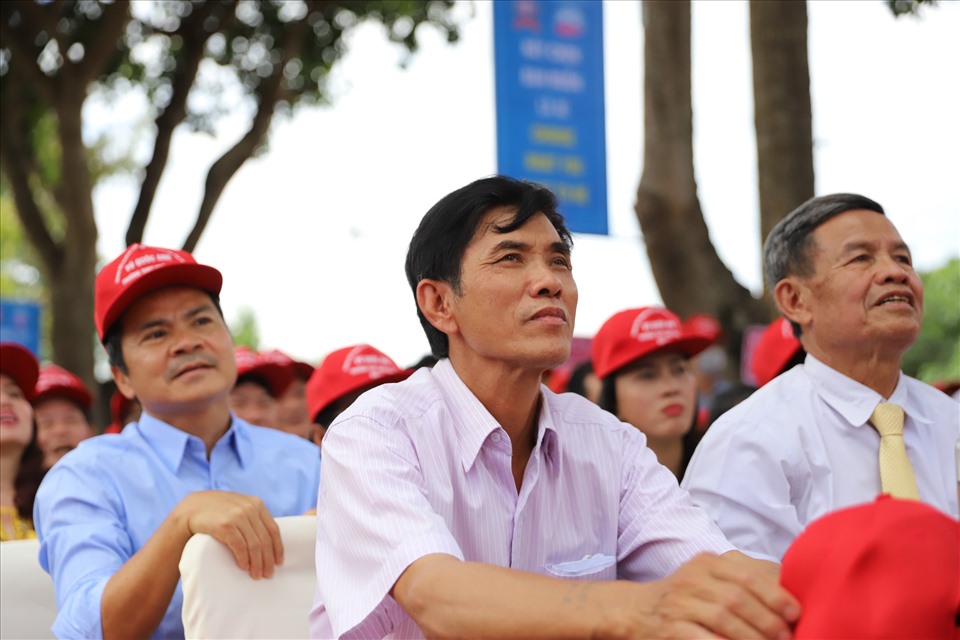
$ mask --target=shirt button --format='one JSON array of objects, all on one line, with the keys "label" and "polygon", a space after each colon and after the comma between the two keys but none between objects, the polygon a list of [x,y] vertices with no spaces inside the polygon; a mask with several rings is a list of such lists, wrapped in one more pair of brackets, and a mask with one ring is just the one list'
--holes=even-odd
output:
[{"label": "shirt button", "polygon": [[501,435],[496,432],[492,434],[491,439],[494,443],[499,443],[501,440]]}]

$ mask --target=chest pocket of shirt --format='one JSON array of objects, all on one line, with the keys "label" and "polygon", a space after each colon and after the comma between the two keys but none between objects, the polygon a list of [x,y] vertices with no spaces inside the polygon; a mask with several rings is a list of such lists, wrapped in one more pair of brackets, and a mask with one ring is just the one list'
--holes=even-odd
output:
[{"label": "chest pocket of shirt", "polygon": [[545,567],[549,576],[570,580],[616,580],[616,556],[601,554],[594,554],[585,556],[579,560],[557,563],[548,563]]}]

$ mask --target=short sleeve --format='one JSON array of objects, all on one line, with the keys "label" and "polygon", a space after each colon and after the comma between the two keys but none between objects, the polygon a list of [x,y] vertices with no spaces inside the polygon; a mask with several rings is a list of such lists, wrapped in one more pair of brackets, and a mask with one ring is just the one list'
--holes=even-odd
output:
[{"label": "short sleeve", "polygon": [[732,420],[730,413],[712,426],[697,448],[681,484],[691,495],[695,503],[705,509],[727,538],[742,551],[754,557],[779,562],[791,542],[804,528],[792,499],[789,478],[791,465],[797,464],[786,457],[769,434],[777,429],[758,429],[748,421]]},{"label": "short sleeve", "polygon": [[316,556],[318,585],[314,614],[323,608],[335,636],[382,637],[396,628],[406,616],[389,594],[397,579],[412,562],[428,554],[442,553],[463,559],[463,554],[443,519],[433,509],[425,494],[420,465],[413,442],[395,426],[381,424],[368,417],[356,415],[334,423],[324,440],[318,508],[318,532]]}]

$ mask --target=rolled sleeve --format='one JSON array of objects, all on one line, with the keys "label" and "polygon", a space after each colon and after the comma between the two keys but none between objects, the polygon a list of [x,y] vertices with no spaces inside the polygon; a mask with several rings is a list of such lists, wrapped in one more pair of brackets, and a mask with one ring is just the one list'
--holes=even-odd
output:
[{"label": "rolled sleeve", "polygon": [[779,562],[790,543],[803,530],[803,524],[791,497],[790,475],[796,472],[791,468],[798,463],[783,455],[779,443],[789,439],[788,433],[778,437],[769,437],[766,432],[747,422],[736,423],[721,420],[714,425],[700,444],[686,472],[682,485],[691,495],[695,503],[703,508],[738,549],[754,557]]},{"label": "rolled sleeve", "polygon": [[311,619],[324,609],[335,637],[381,637],[393,631],[405,615],[389,594],[398,578],[411,563],[428,554],[442,553],[463,559],[463,553],[441,516],[436,513],[426,496],[419,463],[412,443],[398,430],[384,426],[367,417],[355,416],[334,424],[324,442],[318,510],[318,534],[316,556],[318,584],[317,599]]}]

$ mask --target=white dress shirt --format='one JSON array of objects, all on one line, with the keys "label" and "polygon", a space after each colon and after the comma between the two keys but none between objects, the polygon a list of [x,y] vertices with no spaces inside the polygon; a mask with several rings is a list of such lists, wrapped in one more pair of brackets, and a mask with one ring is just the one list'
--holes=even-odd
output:
[{"label": "white dress shirt", "polygon": [[433,552],[573,580],[651,580],[666,576],[699,552],[723,553],[733,548],[701,509],[696,508],[667,469],[658,464],[640,432],[576,394],[555,395],[544,386],[536,444],[527,465],[519,494],[512,471],[510,438],[460,379],[447,359],[431,369],[421,369],[405,382],[383,385],[365,394],[334,422],[324,441],[316,555],[318,587],[310,620],[312,637],[423,637],[419,629],[388,593],[403,571],[417,559]]},{"label": "white dress shirt", "polygon": [[902,374],[889,400],[808,355],[804,363],[777,377],[724,415],[710,427],[693,456],[681,484],[690,493],[696,503],[706,509],[730,541],[752,556],[779,561],[795,537],[813,520],[837,509],[873,501],[881,491],[878,456],[880,436],[868,421],[879,401],[890,401],[905,409],[904,442],[916,476],[921,500],[956,518],[958,514],[957,473],[954,449],[960,435],[960,405],[935,388]]}]

